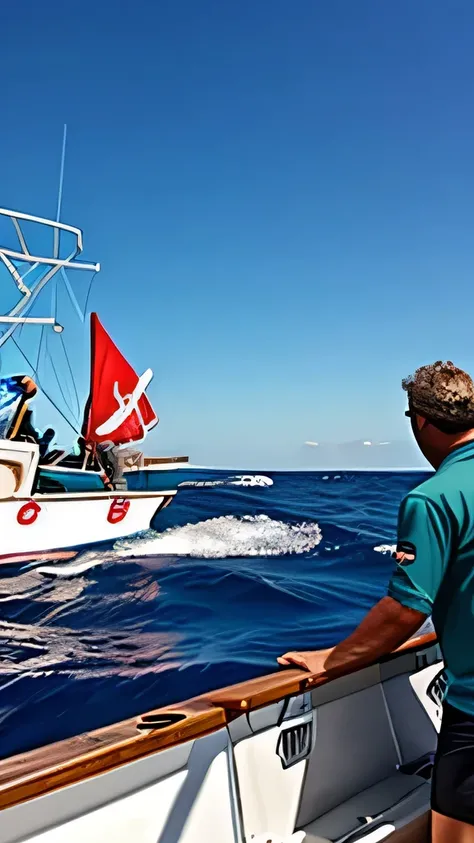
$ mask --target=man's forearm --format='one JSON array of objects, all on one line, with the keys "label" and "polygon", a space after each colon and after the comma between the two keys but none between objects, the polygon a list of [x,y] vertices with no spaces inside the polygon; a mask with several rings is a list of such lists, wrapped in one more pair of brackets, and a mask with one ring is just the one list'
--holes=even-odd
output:
[{"label": "man's forearm", "polygon": [[375,605],[352,634],[333,649],[326,660],[324,666],[327,671],[344,671],[345,666],[362,667],[377,661],[381,657],[391,652],[411,637],[423,623],[427,616],[420,612],[403,606],[391,597],[385,597]]}]

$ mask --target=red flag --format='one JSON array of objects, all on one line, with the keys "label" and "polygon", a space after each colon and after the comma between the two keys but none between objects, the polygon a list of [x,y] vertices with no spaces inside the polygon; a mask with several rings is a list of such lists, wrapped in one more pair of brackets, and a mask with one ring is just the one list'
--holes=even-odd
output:
[{"label": "red flag", "polygon": [[140,378],[135,372],[112,341],[96,314],[91,313],[91,386],[84,419],[83,435],[86,441],[98,443],[105,442],[112,442],[116,445],[143,439],[148,431],[159,421],[144,391],[154,375],[149,368]]}]

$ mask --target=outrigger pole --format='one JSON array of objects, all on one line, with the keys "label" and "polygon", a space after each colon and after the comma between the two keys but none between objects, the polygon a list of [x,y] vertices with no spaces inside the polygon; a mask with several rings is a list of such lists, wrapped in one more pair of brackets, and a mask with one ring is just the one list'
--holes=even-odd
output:
[{"label": "outrigger pole", "polygon": [[60,175],[58,197],[57,210],[56,221],[59,222],[60,218],[61,205],[62,201],[63,183],[64,174],[65,154],[66,148],[67,128],[67,124],[64,124],[61,162]]},{"label": "outrigger pole", "polygon": [[[56,223],[57,221],[59,224],[62,200],[64,174],[65,158],[66,149],[67,129],[67,124],[64,124],[63,131],[62,151],[61,155],[60,172],[57,202]],[[54,228],[54,245],[53,249],[55,258],[59,258],[59,230]]]}]

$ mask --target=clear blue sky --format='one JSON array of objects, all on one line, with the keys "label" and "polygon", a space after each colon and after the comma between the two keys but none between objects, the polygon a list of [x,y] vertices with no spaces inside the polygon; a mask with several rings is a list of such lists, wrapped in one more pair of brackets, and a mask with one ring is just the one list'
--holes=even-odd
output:
[{"label": "clear blue sky", "polygon": [[62,220],[83,227],[86,257],[103,263],[90,302],[135,368],[153,367],[156,376],[149,392],[162,421],[147,445],[150,452],[189,452],[194,462],[265,466],[311,464],[317,449],[303,449],[304,441],[409,440],[399,380],[420,364],[446,357],[473,372],[474,178],[474,4],[469,0],[297,0],[167,0],[120,3],[21,0],[2,9],[0,173],[2,205],[54,217],[63,122],[69,128]]}]

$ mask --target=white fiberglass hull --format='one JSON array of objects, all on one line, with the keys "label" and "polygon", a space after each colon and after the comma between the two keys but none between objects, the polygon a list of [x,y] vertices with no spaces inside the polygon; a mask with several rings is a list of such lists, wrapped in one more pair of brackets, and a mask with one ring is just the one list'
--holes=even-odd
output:
[{"label": "white fiberglass hull", "polygon": [[108,492],[100,493],[84,493],[45,495],[36,495],[31,498],[0,501],[0,562],[7,562],[11,556],[78,547],[116,539],[148,529],[155,514],[176,493],[168,492],[159,494]]},{"label": "white fiberglass hull", "polygon": [[[148,529],[155,514],[172,500],[176,491],[80,491],[45,493],[35,492],[36,480],[39,458],[39,450],[36,444],[0,440],[0,564],[28,555],[81,547],[122,538]],[[75,472],[87,478],[89,472]]]},{"label": "white fiberglass hull", "polygon": [[429,689],[441,666],[433,633],[419,637],[383,662],[329,682],[294,669],[215,691],[180,704],[0,762],[0,843],[181,843],[376,843],[386,839],[391,843],[428,843],[430,786],[426,769],[436,744],[440,721],[440,708]]}]

